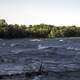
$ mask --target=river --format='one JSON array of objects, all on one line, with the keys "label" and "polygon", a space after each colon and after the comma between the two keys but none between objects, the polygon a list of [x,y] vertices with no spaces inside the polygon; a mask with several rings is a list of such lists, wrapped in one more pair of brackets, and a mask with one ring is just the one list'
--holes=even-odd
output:
[{"label": "river", "polygon": [[9,39],[11,40],[5,39],[0,39],[0,80],[80,80],[80,48],[80,38],[78,37],[74,38],[63,38],[45,39]]}]

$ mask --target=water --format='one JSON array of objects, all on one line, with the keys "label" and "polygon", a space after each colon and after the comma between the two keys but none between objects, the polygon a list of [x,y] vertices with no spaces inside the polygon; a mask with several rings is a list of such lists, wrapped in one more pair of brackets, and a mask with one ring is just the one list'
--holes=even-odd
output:
[{"label": "water", "polygon": [[[6,75],[11,73],[12,75],[15,74],[15,76],[7,76],[2,78],[2,79],[0,77],[0,80],[76,80],[80,80],[80,75],[79,77],[80,71],[79,72],[80,68],[80,38],[55,38],[53,39],[19,39],[7,40],[1,39],[0,42],[0,75],[4,74]],[[38,75],[34,73],[35,74],[29,75],[23,73],[26,71],[31,73],[32,71],[34,72],[38,72],[39,69],[41,64],[42,64],[43,68],[44,71],[48,71],[48,74],[44,74],[44,73]],[[18,72],[19,74],[16,73]]]}]

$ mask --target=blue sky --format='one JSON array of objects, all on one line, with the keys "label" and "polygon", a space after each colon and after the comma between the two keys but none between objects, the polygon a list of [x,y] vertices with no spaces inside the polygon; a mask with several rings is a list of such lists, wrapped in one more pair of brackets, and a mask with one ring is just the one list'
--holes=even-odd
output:
[{"label": "blue sky", "polygon": [[80,26],[80,0],[0,0],[0,18],[6,19],[9,24],[11,23],[12,24],[16,24],[14,23],[21,24],[27,24],[25,25],[34,24],[38,24],[43,23],[55,25],[76,25]]}]

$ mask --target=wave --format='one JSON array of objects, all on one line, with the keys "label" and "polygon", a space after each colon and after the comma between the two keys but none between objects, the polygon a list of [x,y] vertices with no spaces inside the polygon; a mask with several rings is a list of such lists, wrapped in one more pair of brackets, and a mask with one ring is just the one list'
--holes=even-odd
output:
[{"label": "wave", "polygon": [[17,45],[13,43],[9,45],[11,46],[9,47],[15,47]]},{"label": "wave", "polygon": [[59,41],[61,42],[65,40],[61,39]]},{"label": "wave", "polygon": [[75,47],[77,48],[73,47],[69,46],[69,47],[57,46],[45,46],[41,44],[39,44],[38,47],[38,49],[45,49],[56,48],[60,48],[61,50],[61,48],[69,50],[73,50],[78,51],[80,50],[80,48]]},{"label": "wave", "polygon": [[67,49],[76,49],[73,47],[67,47]]},{"label": "wave", "polygon": [[41,41],[41,39],[33,39],[29,40],[34,42],[37,41]]},{"label": "wave", "polygon": [[67,48],[68,50],[72,50],[70,49],[75,50],[77,51],[80,50],[80,48],[68,47]]},{"label": "wave", "polygon": [[60,46],[44,46],[40,44],[38,45],[38,49],[46,49],[55,48],[57,48],[55,47],[60,48]]},{"label": "wave", "polygon": [[80,50],[80,48],[75,48],[75,50]]},{"label": "wave", "polygon": [[38,46],[38,49],[44,49],[49,47],[46,46],[42,46],[40,43]]}]

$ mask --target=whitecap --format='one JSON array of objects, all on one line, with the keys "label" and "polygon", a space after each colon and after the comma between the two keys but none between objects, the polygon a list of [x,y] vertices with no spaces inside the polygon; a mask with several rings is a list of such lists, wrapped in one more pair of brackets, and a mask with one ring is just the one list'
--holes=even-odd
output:
[{"label": "whitecap", "polygon": [[11,45],[10,43],[10,47],[13,47],[17,44],[12,43]]},{"label": "whitecap", "polygon": [[67,47],[67,49],[75,49],[72,47]]},{"label": "whitecap", "polygon": [[29,41],[42,41],[39,39],[32,39]]},{"label": "whitecap", "polygon": [[72,49],[77,51],[80,50],[80,48],[68,47],[66,48],[68,49]]},{"label": "whitecap", "polygon": [[80,50],[80,48],[75,48],[76,52],[78,50]]},{"label": "whitecap", "polygon": [[48,46],[42,46],[40,43],[38,46],[38,49],[44,49],[50,47]]},{"label": "whitecap", "polygon": [[13,50],[9,51],[12,53],[16,53],[17,54],[24,51],[25,50]]},{"label": "whitecap", "polygon": [[60,39],[59,41],[61,42],[65,40]]}]

